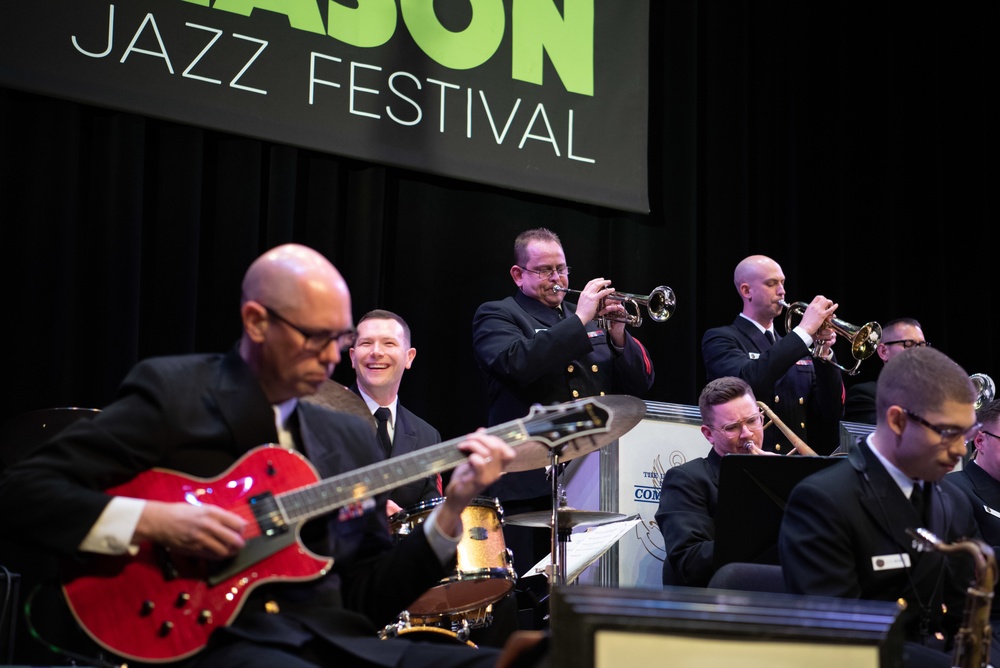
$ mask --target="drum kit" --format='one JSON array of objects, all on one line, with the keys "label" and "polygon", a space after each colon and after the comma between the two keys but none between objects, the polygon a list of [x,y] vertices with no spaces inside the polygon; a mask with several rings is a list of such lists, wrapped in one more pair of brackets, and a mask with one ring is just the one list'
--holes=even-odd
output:
[{"label": "drum kit", "polygon": [[[550,586],[566,584],[566,558],[567,544],[575,527],[600,525],[625,519],[625,515],[610,512],[579,510],[567,507],[559,476],[555,474],[552,479],[552,511],[523,513],[505,519],[499,499],[484,497],[475,498],[462,513],[464,532],[457,549],[457,564],[453,572],[430,589],[379,634],[382,639],[405,636],[413,639],[476,646],[469,638],[473,630],[485,628],[492,623],[492,607],[512,590],[517,579],[511,552],[505,545],[502,530],[504,523],[548,530],[552,537],[551,563],[547,568]],[[518,444],[514,461],[506,467],[506,471],[521,471],[550,466],[556,471],[562,471],[564,463],[595,451],[617,439],[637,424],[645,414],[645,402],[627,395],[610,395],[600,398],[600,402],[610,415],[607,431],[597,436],[582,436],[552,448],[540,441]],[[391,531],[398,540],[415,530],[444,499],[438,498],[395,513],[389,519]]]}]

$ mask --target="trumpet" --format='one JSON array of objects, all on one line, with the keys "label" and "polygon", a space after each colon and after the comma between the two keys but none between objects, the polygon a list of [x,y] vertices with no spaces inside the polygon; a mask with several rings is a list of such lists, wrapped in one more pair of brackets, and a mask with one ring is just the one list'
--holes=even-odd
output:
[{"label": "trumpet", "polygon": [[805,456],[817,456],[817,453],[800,437],[793,431],[781,420],[777,416],[769,406],[763,402],[758,400],[757,405],[770,421],[764,424],[764,430],[772,424],[776,426],[790,442],[795,453]]},{"label": "trumpet", "polygon": [[[871,321],[862,326],[853,325],[834,316],[824,323],[823,327],[828,327],[851,342],[851,352],[856,361],[855,365],[849,369],[831,360],[825,360],[852,376],[857,374],[861,363],[875,352],[882,335],[882,329],[878,322]],[[801,316],[809,305],[805,302],[797,302],[790,304],[781,299],[780,304],[787,309],[785,323],[786,332],[793,330],[792,321],[793,316],[797,314]]]},{"label": "trumpet", "polygon": [[995,395],[995,384],[991,377],[982,373],[974,373],[969,378],[973,385],[977,393],[976,399],[974,404],[974,408],[977,412],[984,406],[990,403],[993,399]]},{"label": "trumpet", "polygon": [[[641,326],[643,320],[639,304],[646,306],[650,318],[658,323],[668,320],[674,312],[676,307],[676,299],[673,290],[666,286],[658,286],[652,290],[649,295],[641,295],[614,291],[607,298],[621,302],[626,310],[625,315],[617,316],[610,315],[597,317],[601,327],[606,329],[609,322],[623,322],[627,325],[635,327]],[[563,292],[569,294],[579,294],[583,291],[564,288],[556,284],[552,289],[553,292]]]}]

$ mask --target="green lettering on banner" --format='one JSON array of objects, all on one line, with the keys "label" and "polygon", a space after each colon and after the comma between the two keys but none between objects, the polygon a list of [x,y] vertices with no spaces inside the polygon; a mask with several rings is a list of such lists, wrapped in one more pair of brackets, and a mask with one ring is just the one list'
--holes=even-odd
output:
[{"label": "green lettering on banner", "polygon": [[467,0],[472,6],[472,19],[467,29],[454,33],[442,25],[435,14],[432,0],[400,0],[403,19],[412,37],[421,50],[436,62],[451,69],[466,70],[482,65],[497,51],[503,37],[506,18],[502,0]]},{"label": "green lettering on banner", "polygon": [[332,0],[328,0],[328,35],[342,42],[359,47],[376,47],[386,43],[394,34],[397,23],[397,12],[395,0],[357,0],[358,8],[349,8],[337,3]]},{"label": "green lettering on banner", "polygon": [[516,79],[539,85],[543,85],[543,51],[547,52],[563,84],[568,91],[593,97],[594,61],[594,0],[564,0],[563,17],[551,1],[533,0],[514,0],[512,23],[512,76]]},{"label": "green lettering on banner", "polygon": [[220,10],[248,17],[254,9],[260,9],[286,15],[292,28],[324,35],[326,33],[316,0],[215,0],[214,9]]}]

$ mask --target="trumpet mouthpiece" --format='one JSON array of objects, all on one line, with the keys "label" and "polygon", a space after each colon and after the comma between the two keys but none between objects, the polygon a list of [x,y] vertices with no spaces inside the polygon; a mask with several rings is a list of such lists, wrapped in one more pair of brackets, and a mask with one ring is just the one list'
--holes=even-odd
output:
[{"label": "trumpet mouthpiece", "polygon": [[751,441],[747,441],[747,442],[743,444],[743,449],[748,453],[752,452],[754,445],[755,444]]}]

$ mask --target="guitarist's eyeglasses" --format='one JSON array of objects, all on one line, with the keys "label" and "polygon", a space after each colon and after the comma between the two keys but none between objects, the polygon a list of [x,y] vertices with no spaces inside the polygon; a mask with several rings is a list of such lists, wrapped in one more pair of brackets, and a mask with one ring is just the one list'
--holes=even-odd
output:
[{"label": "guitarist's eyeglasses", "polygon": [[303,336],[304,340],[303,349],[307,352],[314,354],[322,353],[333,341],[342,352],[354,345],[357,334],[353,327],[339,332],[321,331],[310,331],[302,328],[288,320],[270,307],[264,306],[268,316],[283,323]]}]

